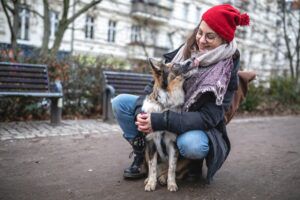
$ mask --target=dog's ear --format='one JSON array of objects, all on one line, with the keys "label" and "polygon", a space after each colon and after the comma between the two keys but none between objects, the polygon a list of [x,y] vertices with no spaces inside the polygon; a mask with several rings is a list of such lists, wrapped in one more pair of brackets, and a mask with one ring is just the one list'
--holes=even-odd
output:
[{"label": "dog's ear", "polygon": [[161,73],[161,61],[156,60],[153,58],[148,58],[148,60],[152,69],[154,73],[159,74]]}]

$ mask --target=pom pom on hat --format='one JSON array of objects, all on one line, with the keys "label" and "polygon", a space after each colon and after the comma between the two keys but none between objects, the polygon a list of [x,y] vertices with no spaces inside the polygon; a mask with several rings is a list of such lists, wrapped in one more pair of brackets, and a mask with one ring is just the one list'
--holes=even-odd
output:
[{"label": "pom pom on hat", "polygon": [[230,42],[233,40],[236,28],[236,26],[245,26],[250,24],[250,19],[248,15],[246,13],[242,14],[235,8],[232,6],[228,4],[225,4],[221,5],[215,6],[209,9],[203,14],[202,19],[203,20],[207,23],[209,27],[215,31],[218,35],[228,42]]},{"label": "pom pom on hat", "polygon": [[246,26],[250,24],[250,16],[249,18],[248,14],[244,13],[245,14],[241,14],[240,19],[239,25],[244,26]]}]

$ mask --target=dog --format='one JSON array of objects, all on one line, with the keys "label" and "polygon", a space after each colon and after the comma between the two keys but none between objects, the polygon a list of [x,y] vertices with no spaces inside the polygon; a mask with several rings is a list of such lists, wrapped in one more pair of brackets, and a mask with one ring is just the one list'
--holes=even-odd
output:
[{"label": "dog", "polygon": [[[176,183],[176,167],[179,153],[176,144],[176,134],[166,131],[155,131],[157,132],[152,132],[146,135],[146,142],[145,155],[148,166],[148,176],[145,182],[145,191],[154,191],[156,187],[158,178],[160,184],[167,184],[168,190],[173,192],[178,190],[178,187]],[[182,87],[184,80],[183,76],[171,70],[172,64],[165,64],[159,61],[152,59],[148,59],[151,67],[154,80],[154,84],[152,93],[146,96],[142,106],[142,111],[148,113],[157,112],[161,112],[168,110],[179,112],[184,102],[184,92]],[[161,160],[162,164],[158,165]],[[166,171],[166,167],[167,165],[167,174]]]}]

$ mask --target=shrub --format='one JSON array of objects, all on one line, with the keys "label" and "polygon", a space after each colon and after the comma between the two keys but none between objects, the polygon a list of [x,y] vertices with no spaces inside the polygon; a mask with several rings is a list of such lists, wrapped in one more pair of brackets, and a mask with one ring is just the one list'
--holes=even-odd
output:
[{"label": "shrub", "polygon": [[299,84],[295,84],[295,81],[294,80],[290,78],[280,77],[275,77],[277,78],[272,78],[270,81],[269,95],[271,96],[274,101],[278,101],[280,104],[288,106],[291,105],[300,103],[300,86]]},{"label": "shrub", "polygon": [[248,92],[246,98],[243,102],[240,107],[240,110],[244,111],[248,111],[249,112],[257,110],[258,107],[262,101],[264,101],[263,97],[264,95],[264,88],[261,86],[256,87],[254,84],[250,84],[249,87]]}]

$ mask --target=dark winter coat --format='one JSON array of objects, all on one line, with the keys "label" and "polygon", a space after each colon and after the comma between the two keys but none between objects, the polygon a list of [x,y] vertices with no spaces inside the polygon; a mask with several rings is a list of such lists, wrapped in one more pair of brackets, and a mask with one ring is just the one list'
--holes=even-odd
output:
[{"label": "dark winter coat", "polygon": [[[239,68],[239,52],[237,51],[233,57],[234,65],[227,91],[224,97],[223,104],[219,106],[215,104],[216,100],[214,95],[208,92],[202,95],[198,101],[191,106],[189,112],[184,112],[178,113],[170,111],[166,111],[162,113],[151,113],[151,123],[153,131],[166,130],[177,134],[181,134],[191,130],[202,130],[207,133],[209,140],[209,152],[206,158],[206,163],[208,168],[207,173],[207,180],[209,184],[216,172],[222,165],[226,159],[230,151],[230,142],[227,133],[225,123],[224,115],[231,103],[234,93],[238,86],[238,77],[237,72]],[[179,49],[164,55],[165,61],[167,63],[171,61]],[[140,111],[144,97],[140,97],[136,103],[136,116]],[[153,83],[148,85],[145,89],[146,95],[152,92]]]}]

